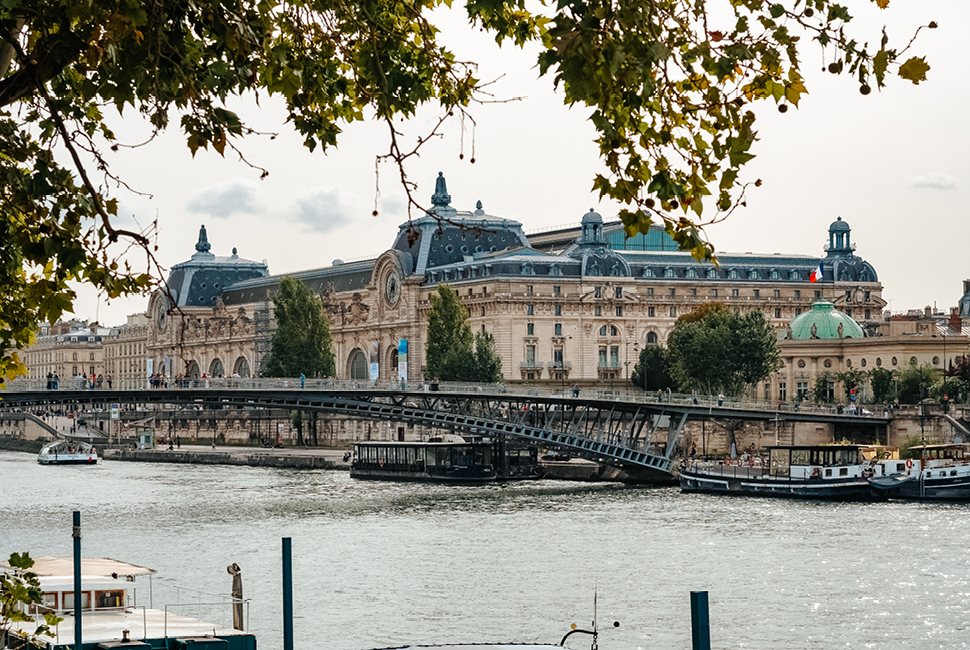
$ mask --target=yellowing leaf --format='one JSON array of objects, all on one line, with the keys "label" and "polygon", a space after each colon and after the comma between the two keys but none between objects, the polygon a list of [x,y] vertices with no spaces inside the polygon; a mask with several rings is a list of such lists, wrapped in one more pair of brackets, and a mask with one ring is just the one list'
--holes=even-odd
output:
[{"label": "yellowing leaf", "polygon": [[890,0],[871,0],[881,9],[885,9],[888,7]]},{"label": "yellowing leaf", "polygon": [[900,66],[899,71],[899,75],[903,78],[909,80],[918,85],[920,81],[926,80],[926,72],[930,71],[930,66],[926,62],[924,57],[912,57]]}]

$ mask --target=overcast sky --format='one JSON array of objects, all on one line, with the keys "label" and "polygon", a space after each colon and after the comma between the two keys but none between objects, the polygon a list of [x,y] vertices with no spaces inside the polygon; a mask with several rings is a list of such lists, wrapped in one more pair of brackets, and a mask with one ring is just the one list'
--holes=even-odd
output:
[{"label": "overcast sky", "polygon": [[[797,109],[782,115],[769,103],[758,109],[756,159],[748,166],[746,180],[763,179],[763,186],[749,192],[747,206],[707,232],[718,251],[821,255],[829,224],[839,216],[850,224],[858,255],[874,264],[893,312],[932,306],[948,310],[962,296],[962,280],[970,277],[966,252],[970,231],[966,218],[970,181],[966,25],[970,24],[970,3],[938,0],[894,0],[885,12],[865,0],[851,0],[853,34],[875,43],[884,23],[893,42],[903,45],[917,26],[935,19],[940,28],[923,31],[911,52],[926,56],[932,68],[919,87],[894,76],[886,90],[862,97],[854,80],[822,72],[822,57],[816,48],[803,47],[803,70],[810,93]],[[334,151],[309,153],[286,127],[281,105],[264,96],[239,100],[234,105],[256,131],[279,133],[278,138],[250,137],[241,144],[247,159],[271,172],[265,180],[227,151],[226,159],[201,150],[193,160],[176,130],[143,148],[121,150],[109,158],[115,172],[146,197],[119,191],[120,213],[144,225],[158,218],[158,258],[167,267],[190,258],[202,223],[216,255],[229,255],[235,246],[243,258],[266,261],[273,275],[324,266],[335,260],[378,255],[389,247],[407,212],[394,167],[381,166],[379,199],[376,194],[375,156],[388,150],[386,128],[373,123],[348,126]],[[429,201],[437,171],[444,171],[455,208],[471,211],[480,199],[487,214],[519,220],[527,231],[576,222],[592,206],[607,219],[614,218],[619,206],[599,201],[591,189],[593,175],[601,170],[586,110],[564,108],[549,79],[537,77],[535,48],[497,50],[491,38],[466,27],[459,12],[440,14],[445,39],[460,57],[480,62],[479,78],[501,78],[491,89],[497,98],[523,97],[518,101],[471,107],[478,127],[465,124],[463,161],[461,125],[456,119],[408,165],[409,177],[419,184],[418,200]],[[147,297],[107,302],[81,287],[76,316],[112,325],[147,307]],[[411,142],[430,128],[438,113],[428,109],[402,127]],[[115,130],[124,141],[137,143],[146,131],[134,120],[125,120]]]}]

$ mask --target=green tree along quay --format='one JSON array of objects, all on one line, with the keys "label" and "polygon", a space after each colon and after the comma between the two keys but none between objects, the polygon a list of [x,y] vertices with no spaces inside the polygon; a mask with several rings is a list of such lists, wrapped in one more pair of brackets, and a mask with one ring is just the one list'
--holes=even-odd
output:
[{"label": "green tree along quay", "polygon": [[833,387],[838,377],[829,372],[821,372],[816,379],[812,389],[813,401],[820,404],[829,403],[834,402]]},{"label": "green tree along quay", "polygon": [[324,313],[320,298],[311,292],[302,281],[285,276],[281,280],[278,292],[273,297],[277,329],[272,336],[270,356],[264,362],[263,374],[268,377],[297,377],[302,374],[315,378],[335,375],[335,364],[328,318]]},{"label": "green tree along quay", "polygon": [[894,378],[892,371],[885,368],[878,367],[873,369],[869,372],[869,380],[872,391],[872,398],[875,403],[887,403],[895,399]]},{"label": "green tree along quay", "polygon": [[[852,388],[859,389],[864,385],[869,375],[867,372],[859,369],[849,369],[844,371],[840,372],[835,375],[835,380],[842,384],[844,393],[844,400],[850,400],[851,392]],[[857,401],[862,398],[858,394],[859,391],[857,389]]]},{"label": "green tree along quay", "polygon": [[661,345],[648,345],[640,351],[639,358],[630,375],[630,381],[636,387],[646,391],[664,390],[675,387],[670,372],[670,366],[667,350]]},{"label": "green tree along quay", "polygon": [[430,294],[431,309],[428,314],[428,328],[426,348],[426,375],[446,381],[455,381],[497,383],[502,381],[501,359],[496,350],[492,334],[480,333],[473,336],[468,321],[469,314],[456,293],[449,285],[439,283],[436,294]]},{"label": "green tree along quay", "polygon": [[769,377],[780,366],[776,333],[759,310],[740,315],[721,303],[706,303],[677,320],[668,340],[668,350],[672,376],[678,383],[681,390],[695,389],[709,395],[723,393],[729,396],[741,396],[747,394],[755,385]]},{"label": "green tree along quay", "polygon": [[[37,575],[30,571],[35,563],[28,553],[12,553],[8,560],[11,568],[18,570],[18,574],[0,574],[0,646],[7,647],[7,636],[14,623],[34,621],[33,616],[29,615],[21,609],[26,606],[36,605],[43,606],[42,590]],[[52,636],[52,628],[64,620],[51,613],[45,613],[43,622],[37,624],[32,632],[28,633],[28,637],[32,640],[41,635]]]},{"label": "green tree along quay", "polygon": [[[111,298],[146,290],[154,280],[152,232],[119,229],[117,197],[108,188],[126,186],[111,168],[104,152],[133,144],[118,141],[112,125],[138,114],[155,134],[177,123],[192,154],[201,149],[240,154],[241,140],[254,134],[225,103],[230,96],[261,92],[283,98],[289,123],[310,150],[334,148],[345,124],[375,119],[388,127],[388,150],[377,159],[397,164],[408,196],[416,186],[406,178],[405,162],[451,118],[462,119],[475,101],[487,98],[473,62],[462,61],[441,44],[431,13],[452,7],[450,0],[241,0],[230,5],[216,0],[50,2],[37,0],[8,0],[0,5],[0,267],[0,351],[29,345],[39,321],[53,322],[73,308],[72,280],[89,283]],[[620,214],[629,235],[645,231],[655,219],[697,259],[712,259],[714,251],[702,229],[742,204],[749,182],[740,173],[754,155],[755,114],[747,104],[774,101],[782,112],[808,92],[800,71],[799,40],[821,47],[831,72],[851,76],[864,94],[885,84],[890,73],[919,84],[930,68],[924,59],[891,46],[885,37],[853,38],[848,5],[829,0],[570,0],[532,6],[524,0],[468,0],[462,7],[472,25],[492,33],[498,46],[540,42],[539,71],[552,76],[565,104],[588,108],[604,169],[593,180],[593,189],[628,206]],[[411,117],[423,104],[438,107],[440,118],[412,149],[404,145],[393,120]],[[0,379],[25,371],[15,352],[0,357]],[[118,259],[135,243],[147,254],[144,271]],[[872,0],[885,9],[890,0]]]},{"label": "green tree along quay", "polygon": [[941,375],[941,371],[929,364],[919,365],[913,360],[897,375],[898,391],[898,399],[900,403],[913,404],[918,404],[922,398],[930,397],[930,389]]}]

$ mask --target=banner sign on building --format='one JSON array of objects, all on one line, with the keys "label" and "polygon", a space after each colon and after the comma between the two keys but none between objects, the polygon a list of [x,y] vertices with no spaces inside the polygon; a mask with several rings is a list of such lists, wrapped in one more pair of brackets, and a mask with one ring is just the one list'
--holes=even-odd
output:
[{"label": "banner sign on building", "polygon": [[398,381],[406,381],[408,376],[407,369],[408,342],[407,339],[400,339],[398,343]]},{"label": "banner sign on building", "polygon": [[119,419],[119,410],[120,406],[116,403],[112,403],[110,407],[111,419],[115,420]]},{"label": "banner sign on building", "polygon": [[370,360],[369,369],[370,381],[375,382],[379,380],[379,342],[372,340],[370,350]]}]

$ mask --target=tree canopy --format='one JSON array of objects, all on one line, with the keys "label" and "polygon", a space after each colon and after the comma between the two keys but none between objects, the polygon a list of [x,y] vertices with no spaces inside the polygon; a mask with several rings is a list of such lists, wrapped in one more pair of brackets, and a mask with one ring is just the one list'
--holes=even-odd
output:
[{"label": "tree canopy", "polygon": [[500,357],[495,347],[494,339],[491,334],[479,332],[473,337],[468,321],[468,312],[453,289],[448,284],[438,284],[437,293],[430,296],[431,308],[428,314],[428,325],[426,349],[426,372],[428,376],[447,381],[499,383],[503,380]]},{"label": "tree canopy", "polygon": [[53,630],[63,619],[50,612],[43,614],[43,621],[35,621],[35,617],[24,608],[44,607],[43,591],[37,575],[30,570],[35,562],[26,551],[25,553],[11,553],[8,560],[9,566],[21,572],[17,574],[0,573],[0,643],[5,647],[16,647],[17,643],[7,643],[7,635],[15,623],[32,623],[35,628],[26,634],[35,645],[42,645],[37,637],[44,635],[53,636]]},{"label": "tree canopy", "polygon": [[661,345],[648,345],[640,351],[639,358],[630,375],[630,380],[633,385],[645,391],[665,390],[675,386],[670,374],[670,366],[667,350]]},{"label": "tree canopy", "polygon": [[756,310],[741,315],[723,304],[710,302],[701,305],[692,312],[679,318],[668,338],[668,349],[672,376],[679,383],[681,390],[695,389],[709,395],[723,393],[729,396],[742,396],[758,383],[768,378],[779,366],[779,354],[776,334],[761,312]]},{"label": "tree canopy", "polygon": [[[0,5],[0,165],[3,208],[0,221],[0,350],[25,347],[40,321],[55,322],[76,298],[70,282],[88,282],[110,298],[146,290],[159,274],[150,237],[155,227],[131,231],[118,227],[118,193],[128,186],[109,166],[105,151],[152,144],[119,142],[113,126],[139,115],[156,135],[177,123],[189,149],[241,153],[242,139],[255,134],[226,103],[233,96],[259,92],[283,98],[291,125],[309,150],[334,148],[345,125],[374,119],[387,125],[389,147],[378,159],[396,163],[409,198],[413,189],[404,164],[453,117],[465,117],[475,102],[491,99],[473,61],[463,61],[442,44],[432,14],[451,7],[450,0],[257,1],[177,0],[161,3],[120,0],[63,1],[9,0]],[[742,203],[749,183],[739,172],[752,157],[757,136],[752,102],[773,102],[784,112],[808,92],[800,71],[800,41],[821,48],[831,73],[851,76],[863,94],[884,85],[891,73],[918,84],[930,68],[924,59],[890,45],[886,35],[854,38],[848,6],[829,0],[570,0],[534,5],[523,0],[469,0],[462,5],[471,26],[493,34],[497,45],[539,42],[538,70],[553,77],[566,105],[589,109],[604,170],[592,179],[592,189],[627,206],[620,215],[630,236],[661,222],[682,248],[709,260],[715,251],[702,232],[704,225],[721,219]],[[413,148],[403,143],[393,120],[411,118],[422,105],[438,107],[440,118]],[[16,357],[5,352],[0,361],[0,377],[24,370]],[[134,244],[146,254],[145,268],[131,268],[123,256]],[[884,9],[890,0],[871,0]]]},{"label": "tree canopy", "polygon": [[270,354],[264,362],[263,374],[268,377],[297,377],[304,373],[307,377],[319,378],[335,375],[335,364],[328,318],[324,313],[320,298],[311,292],[302,281],[289,277],[283,277],[278,291],[273,297],[276,328],[272,338]]}]

